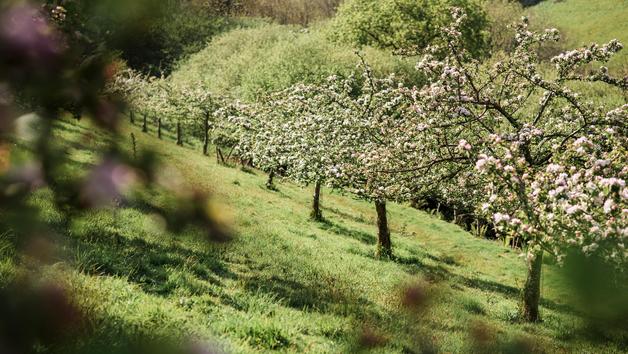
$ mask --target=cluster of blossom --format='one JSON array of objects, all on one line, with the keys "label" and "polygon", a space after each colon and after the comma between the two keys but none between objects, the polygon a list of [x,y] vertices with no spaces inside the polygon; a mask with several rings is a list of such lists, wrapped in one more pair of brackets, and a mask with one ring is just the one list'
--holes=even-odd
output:
[{"label": "cluster of blossom", "polygon": [[486,199],[478,204],[480,211],[490,215],[501,233],[521,238],[527,246],[530,259],[542,249],[560,259],[575,247],[586,254],[600,254],[610,260],[621,263],[626,261],[627,205],[625,184],[628,140],[625,123],[628,111],[625,107],[600,107],[586,100],[586,95],[574,91],[572,81],[602,81],[625,89],[620,80],[612,79],[604,69],[598,75],[582,76],[577,69],[593,61],[606,61],[623,46],[617,41],[561,54],[553,58],[557,75],[539,69],[540,61],[533,46],[559,38],[556,29],[536,34],[528,30],[526,20],[517,26],[516,47],[513,54],[489,66],[475,61],[460,45],[460,39],[455,30],[450,31],[448,45],[440,50],[449,53],[443,60],[437,60],[428,52],[416,66],[428,77],[428,84],[412,91],[414,114],[421,132],[432,136],[432,140],[419,140],[426,150],[439,155],[428,157],[427,162],[448,161],[450,168],[473,168],[478,172],[476,179],[486,192]]},{"label": "cluster of blossom", "polygon": [[490,179],[492,193],[482,207],[484,211],[493,213],[493,221],[501,231],[527,240],[532,250],[543,249],[557,256],[559,262],[568,251],[577,249],[586,254],[600,254],[618,263],[626,262],[628,255],[625,246],[628,239],[628,189],[625,182],[628,176],[628,139],[611,130],[598,133],[597,137],[604,136],[604,144],[609,144],[613,149],[595,144],[586,137],[581,137],[566,146],[563,151],[544,167],[534,168],[527,165],[524,158],[513,159],[513,144],[494,144],[494,149],[502,148],[504,152],[500,157],[481,155],[476,164],[477,171]]},{"label": "cluster of blossom", "polygon": [[592,44],[591,46],[562,53],[552,58],[551,61],[556,67],[559,73],[564,77],[576,67],[593,62],[593,61],[604,62],[608,61],[611,57],[622,49],[623,49],[623,45],[619,41],[615,39],[604,45]]},{"label": "cluster of blossom", "polygon": [[51,15],[52,19],[58,22],[62,22],[66,20],[67,10],[62,6],[56,6],[51,9]]}]

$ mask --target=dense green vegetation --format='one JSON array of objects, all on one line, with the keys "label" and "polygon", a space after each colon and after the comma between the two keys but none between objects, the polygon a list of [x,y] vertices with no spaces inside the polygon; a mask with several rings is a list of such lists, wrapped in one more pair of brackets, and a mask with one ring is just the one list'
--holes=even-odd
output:
[{"label": "dense green vegetation", "polygon": [[[335,193],[323,195],[326,222],[314,223],[308,220],[309,192],[289,183],[280,183],[276,193],[264,187],[265,175],[219,165],[199,153],[198,146],[175,147],[171,137],[164,141],[157,140],[152,126],[149,136],[134,128],[126,131],[136,134],[140,149],[155,147],[169,167],[163,178],[184,178],[184,183],[213,193],[216,213],[232,224],[235,239],[227,245],[210,245],[193,228],[178,236],[162,230],[153,210],[167,206],[163,196],[146,191],[137,195],[129,204],[115,211],[108,209],[85,212],[53,243],[62,258],[55,258],[42,274],[64,283],[88,317],[91,339],[77,344],[81,350],[90,353],[105,342],[107,351],[138,336],[197,336],[214,340],[234,352],[328,352],[351,351],[365,328],[384,340],[378,352],[403,352],[416,348],[419,334],[432,340],[444,353],[465,351],[486,342],[475,342],[473,336],[488,336],[491,345],[518,350],[601,352],[622,352],[620,337],[602,342],[588,341],[583,324],[566,302],[568,292],[554,266],[546,266],[544,276],[543,324],[526,324],[517,322],[518,286],[522,283],[523,265],[516,252],[496,242],[473,238],[458,227],[403,205],[390,205],[391,224],[397,256],[395,261],[374,260],[375,232],[372,205]],[[86,125],[67,121],[57,124],[54,135],[59,144],[72,146],[72,171],[79,174],[96,161],[108,136]],[[2,235],[1,281],[5,284],[26,271],[22,265],[27,259],[12,255],[11,234]],[[404,287],[418,285],[431,300],[418,320],[404,309]],[[33,194],[31,202],[54,228],[60,222],[46,190]]]},{"label": "dense green vegetation", "polygon": [[[197,84],[217,94],[228,94],[234,97],[251,100],[261,95],[286,88],[299,82],[312,83],[323,81],[331,75],[348,75],[355,71],[358,58],[351,46],[334,44],[327,39],[326,27],[322,26],[306,29],[295,27],[261,23],[258,27],[230,31],[214,39],[209,46],[183,63],[171,77],[175,83]],[[395,73],[409,82],[416,82],[418,79],[413,60],[394,56],[381,50],[365,48],[366,57],[379,75]]]},{"label": "dense green vegetation", "polygon": [[454,6],[463,9],[469,18],[469,25],[464,27],[463,36],[466,47],[476,55],[486,54],[488,50],[486,31],[488,23],[485,13],[477,2],[464,0],[382,1],[346,0],[339,8],[338,14],[333,21],[333,34],[335,39],[359,46],[370,45],[376,47],[398,50],[413,48],[420,50],[439,41],[440,36],[439,29],[443,24],[448,23],[451,19],[448,9]]}]

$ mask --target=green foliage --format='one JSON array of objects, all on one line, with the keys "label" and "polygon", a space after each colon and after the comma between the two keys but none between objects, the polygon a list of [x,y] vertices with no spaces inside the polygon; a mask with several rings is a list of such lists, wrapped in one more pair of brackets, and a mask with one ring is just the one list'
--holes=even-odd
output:
[{"label": "green foliage", "polygon": [[[162,1],[156,2],[148,0],[133,1],[115,0],[97,1],[99,2],[79,1],[62,2],[67,14],[61,25],[69,33],[78,35],[78,42],[94,47],[98,47],[119,52],[122,58],[126,60],[132,68],[158,75],[163,73],[167,75],[178,60],[202,49],[211,37],[224,30],[233,27],[236,23],[241,25],[247,23],[225,17],[221,8],[185,0],[179,1]],[[46,0],[47,6],[55,6],[59,1]]]},{"label": "green foliage", "polygon": [[490,35],[491,46],[494,51],[501,50],[507,50],[511,49],[513,45],[514,31],[511,27],[515,22],[519,21],[524,14],[523,8],[518,2],[510,0],[483,0],[483,7],[487,14],[490,24],[488,28]]},{"label": "green foliage", "polygon": [[340,7],[334,22],[333,38],[359,46],[370,45],[382,48],[397,49],[401,50],[411,48],[423,49],[439,39],[441,26],[451,21],[449,7],[457,7],[464,9],[469,17],[469,25],[465,27],[463,35],[466,47],[476,55],[487,53],[487,29],[488,23],[486,15],[480,5],[473,0],[347,0]]},{"label": "green foliage", "polygon": [[[228,94],[237,98],[252,100],[264,94],[286,88],[298,83],[317,83],[332,75],[348,75],[354,71],[359,60],[352,49],[348,46],[330,43],[327,39],[325,26],[308,29],[270,24],[263,24],[255,28],[233,30],[217,37],[202,51],[181,64],[180,68],[173,73],[171,80],[189,85],[199,85],[217,94]],[[365,56],[378,75],[394,73],[410,82],[419,82],[419,77],[414,69],[414,61],[393,56],[383,51],[365,47]]]},{"label": "green foliage", "polygon": [[150,35],[145,38],[139,38],[134,48],[127,48],[122,52],[133,68],[148,68],[151,72],[168,74],[179,59],[184,58],[203,49],[211,38],[222,31],[233,26],[236,21],[221,17],[212,15],[192,7],[184,7],[180,9],[175,8],[171,13],[162,17],[152,26]]}]

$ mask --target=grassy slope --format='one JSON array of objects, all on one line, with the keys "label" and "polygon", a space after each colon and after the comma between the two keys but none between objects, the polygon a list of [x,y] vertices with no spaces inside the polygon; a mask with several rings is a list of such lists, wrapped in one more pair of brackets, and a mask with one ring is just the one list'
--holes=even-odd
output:
[{"label": "grassy slope", "polygon": [[[628,2],[624,0],[566,0],[560,1],[546,0],[528,10],[530,15],[540,17],[548,24],[556,27],[565,33],[568,48],[588,45],[594,42],[605,43],[612,39],[619,39],[624,45],[628,45]],[[620,70],[624,73],[628,73],[628,50],[624,49],[620,54],[609,63],[609,68]]]},{"label": "grassy slope", "polygon": [[[97,335],[109,345],[140,334],[157,335],[171,333],[204,338],[218,338],[230,351],[247,353],[275,350],[286,352],[350,352],[353,339],[365,327],[372,328],[390,340],[383,352],[400,352],[411,347],[420,330],[446,352],[468,351],[469,328],[476,323],[486,323],[496,341],[503,342],[516,338],[525,338],[550,352],[573,351],[597,353],[620,351],[611,343],[589,343],[578,333],[578,323],[563,302],[566,298],[551,267],[546,265],[543,286],[543,323],[536,325],[513,323],[524,266],[517,254],[495,242],[476,239],[455,226],[401,205],[391,205],[389,210],[397,261],[378,261],[373,258],[375,235],[373,206],[326,190],[323,199],[326,224],[308,221],[309,191],[288,183],[280,183],[278,193],[264,189],[265,177],[260,173],[246,173],[238,169],[220,166],[194,149],[177,147],[171,141],[164,143],[131,127],[138,139],[140,147],[151,146],[194,187],[213,192],[220,215],[230,215],[236,240],[224,246],[208,244],[192,229],[179,236],[162,231],[151,215],[151,207],[135,201],[114,214],[110,211],[91,212],[73,224],[60,246],[67,259],[47,268],[47,272],[62,277],[73,290],[80,304],[91,316]],[[100,139],[84,139],[90,128],[62,122],[56,132],[60,143],[69,145],[78,172],[95,160]],[[400,288],[421,280],[430,285],[434,300],[426,313],[414,317],[400,310]],[[52,223],[57,219],[46,192],[34,195],[34,203],[42,208]],[[0,263],[0,280],[4,281],[16,270],[5,260]],[[161,195],[155,194],[149,202],[159,206]]]}]

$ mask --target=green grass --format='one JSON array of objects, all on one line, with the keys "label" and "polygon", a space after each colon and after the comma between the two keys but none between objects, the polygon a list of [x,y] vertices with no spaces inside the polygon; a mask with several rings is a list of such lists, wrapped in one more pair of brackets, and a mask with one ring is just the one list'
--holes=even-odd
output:
[{"label": "green grass", "polygon": [[[628,2],[624,0],[564,0],[560,1],[554,0],[546,0],[535,6],[529,8],[528,13],[533,18],[540,18],[545,24],[557,27],[564,35],[567,48],[584,46],[594,42],[605,43],[613,39],[619,39],[624,45],[628,45]],[[609,67],[624,74],[628,73],[628,50],[624,50],[609,63]]]},{"label": "green grass", "polygon": [[[106,342],[106,352],[134,337],[190,337],[211,340],[232,353],[292,352],[331,353],[356,351],[356,340],[365,329],[376,334],[385,343],[374,352],[406,353],[416,349],[418,339],[427,340],[444,352],[483,351],[471,346],[470,337],[480,329],[497,343],[526,343],[539,352],[621,353],[620,342],[588,340],[567,302],[568,297],[553,267],[546,265],[543,279],[542,324],[524,324],[517,321],[518,290],[524,278],[524,265],[517,253],[495,242],[474,238],[454,225],[402,205],[389,205],[395,261],[375,260],[375,214],[373,205],[326,189],[322,198],[326,223],[316,223],[309,220],[310,191],[286,182],[279,183],[277,192],[264,189],[265,175],[220,165],[199,153],[198,146],[177,147],[172,141],[163,142],[132,127],[141,148],[154,148],[175,173],[163,168],[163,175],[172,180],[177,173],[193,188],[213,193],[217,216],[230,222],[235,239],[226,245],[211,244],[193,227],[176,236],[162,229],[153,210],[162,207],[165,199],[159,192],[145,192],[117,211],[105,210],[87,212],[68,226],[57,243],[60,259],[44,269],[44,276],[66,285],[88,317],[93,336],[77,342],[72,349],[93,352]],[[105,136],[82,123],[62,122],[55,131],[57,142],[71,147],[72,171],[81,173],[96,160]],[[0,281],[5,284],[26,266],[13,254],[7,233],[0,235]],[[404,288],[417,283],[424,287],[431,301],[422,312],[408,312],[400,305]],[[49,190],[33,194],[32,202],[51,225],[57,225],[60,217],[52,208]],[[95,133],[93,140],[84,138]]]}]

